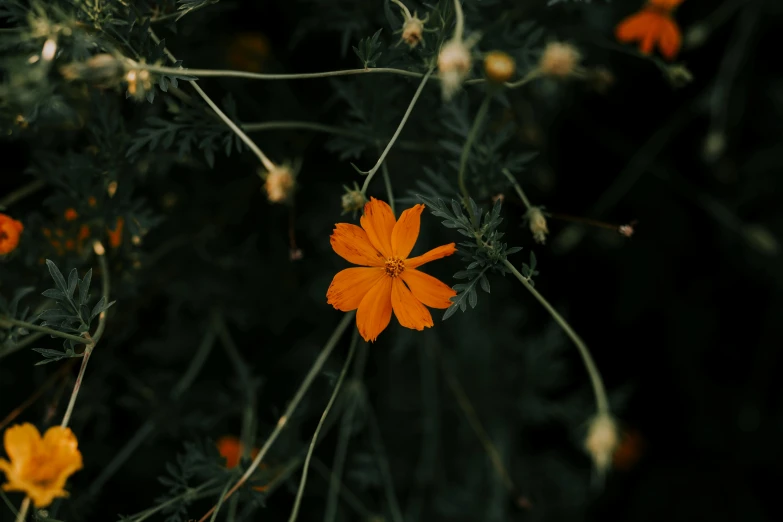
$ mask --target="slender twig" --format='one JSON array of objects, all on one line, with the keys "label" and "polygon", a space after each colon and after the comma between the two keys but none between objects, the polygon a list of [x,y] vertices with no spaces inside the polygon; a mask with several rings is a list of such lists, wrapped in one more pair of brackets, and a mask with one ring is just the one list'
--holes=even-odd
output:
[{"label": "slender twig", "polygon": [[484,448],[496,472],[499,476],[504,485],[509,491],[514,492],[515,488],[512,480],[503,463],[502,457],[499,451],[484,428],[470,400],[456,377],[450,370],[440,349],[439,345],[435,344],[435,351],[440,359],[442,372],[451,391],[473,430]]},{"label": "slender twig", "polygon": [[[98,326],[86,345],[83,353],[81,366],[67,407],[61,423],[61,427],[67,427],[71,417],[83,380],[90,357],[91,353],[102,336],[106,325],[107,311],[105,310],[99,314],[99,322]],[[98,240],[94,244],[94,250],[98,259],[101,271],[102,289],[102,298],[105,303],[109,303],[110,283],[110,278],[108,264],[105,258],[105,250],[102,244]]]},{"label": "slender twig", "polygon": [[29,496],[26,496],[23,501],[17,514],[16,522],[25,522],[26,516],[29,509],[31,500]]},{"label": "slender twig", "polygon": [[280,74],[258,73],[234,70],[200,69],[178,68],[159,66],[133,62],[132,67],[136,69],[144,69],[157,74],[176,75],[185,75],[199,77],[229,77],[256,80],[286,80],[311,79],[368,74],[394,74],[411,77],[422,78],[426,74],[394,68],[376,68],[356,69],[309,73]]},{"label": "slender twig", "polygon": [[458,175],[458,184],[463,197],[464,204],[472,218],[474,217],[472,209],[469,203],[470,197],[468,190],[465,183],[465,173],[471,148],[487,115],[492,96],[488,91],[477,113],[473,125],[470,130],[463,147],[460,159]]},{"label": "slender twig", "polygon": [[460,41],[463,39],[464,29],[464,15],[461,4],[461,0],[454,0],[455,15],[456,19],[455,26],[454,39]]},{"label": "slender twig", "polygon": [[2,489],[1,487],[0,489],[0,497],[14,516],[18,516],[18,512],[16,508],[11,502],[10,500]]},{"label": "slender twig", "polygon": [[393,214],[396,216],[396,212],[393,192],[393,188],[391,182],[388,168],[386,163],[382,163],[382,173],[385,186],[387,194],[388,203],[390,206]]},{"label": "slender twig", "polygon": [[350,403],[343,414],[334,455],[331,479],[327,496],[324,518],[324,522],[333,522],[337,514],[338,500],[343,470],[347,454],[348,445],[350,440],[353,426],[353,420],[359,399],[356,394],[361,392],[361,384],[367,357],[367,343],[360,345],[349,390]]},{"label": "slender twig", "polygon": [[[248,468],[232,488],[226,493],[225,498],[229,498],[234,493],[249,479],[258,467],[277,438],[285,427],[289,419],[297,409],[302,399],[317,376],[342,335],[354,317],[355,312],[348,312],[342,319],[318,356],[283,414],[279,419],[274,429]],[[216,507],[212,507],[198,522],[205,522],[214,511]]]},{"label": "slender twig", "polygon": [[529,200],[519,184],[512,174],[507,168],[503,168],[502,172],[512,184],[527,210],[531,210],[532,206]]},{"label": "slender twig", "polygon": [[[213,101],[201,88],[194,79],[189,82],[201,97],[226,124],[248,147],[259,159],[266,169],[269,171],[275,170],[276,166],[260,149]],[[162,69],[174,74],[182,74],[184,70],[173,68],[159,67],[156,69]],[[164,52],[172,62],[176,62],[174,55],[165,47]],[[149,33],[154,42],[159,44],[160,40],[151,28]],[[160,72],[142,65],[139,66],[147,67],[149,71]]]},{"label": "slender twig", "polygon": [[389,463],[382,439],[381,431],[375,414],[365,392],[361,395],[368,412],[369,428],[372,444],[374,448],[380,472],[383,478],[385,495],[391,512],[392,518],[394,522],[404,522],[404,520],[394,487],[393,479]]},{"label": "slender twig", "polygon": [[359,336],[357,329],[353,336],[348,355],[342,369],[329,400],[322,414],[311,441],[305,460],[302,471],[302,475],[291,514],[289,518],[289,522],[294,522],[297,518],[308,476],[309,467],[313,452],[321,430],[342,387],[343,382],[354,355]]},{"label": "slender twig", "polygon": [[523,285],[540,303],[546,309],[577,347],[590,377],[595,397],[597,409],[599,414],[609,414],[610,409],[608,400],[600,373],[594,362],[589,350],[584,342],[576,333],[569,324],[539,292],[531,285],[530,281],[519,272],[507,259],[502,262],[517,278]]},{"label": "slender twig", "polygon": [[128,518],[128,522],[142,522],[171,505],[180,502],[185,498],[189,498],[194,500],[200,498],[208,497],[220,492],[223,488],[217,488],[207,489],[218,481],[215,479],[211,479],[206,482],[194,488],[189,488],[182,493],[165,501],[158,505],[138,513]]},{"label": "slender twig", "polygon": [[340,485],[340,494],[349,506],[350,505],[364,520],[371,520],[374,515],[359,499],[356,495],[349,490],[344,483],[341,482],[339,478],[334,477],[334,475],[323,462],[317,458],[313,458],[312,465],[315,470],[330,484],[332,480],[336,480]]},{"label": "slender twig", "polygon": [[361,190],[362,194],[365,195],[368,187],[375,174],[380,168],[389,152],[398,138],[410,115],[414,107],[434,69],[431,68],[423,78],[410,103],[401,121],[392,137],[373,168],[366,172],[360,172],[367,175]]},{"label": "slender twig", "polygon": [[[61,378],[67,373],[71,366],[70,364],[62,364],[58,371],[54,373],[29,397],[21,404],[9,413],[0,423],[0,431],[11,422],[27,408],[38,400],[38,398],[56,383]],[[73,358],[70,362],[68,363],[73,363]]]},{"label": "slender twig", "polygon": [[45,182],[41,180],[36,180],[21,187],[10,193],[0,200],[0,209],[7,207],[33,194],[47,186]]},{"label": "slender twig", "polygon": [[233,478],[228,480],[224,487],[219,496],[218,502],[215,507],[214,511],[211,518],[210,517],[210,522],[215,522],[218,514],[222,506],[225,499],[225,494],[232,482]]},{"label": "slender twig", "polygon": [[19,342],[8,347],[4,350],[0,352],[0,359],[10,355],[36,342],[47,334],[40,332],[38,332],[33,334],[26,336]]},{"label": "slender twig", "polygon": [[[126,443],[121,450],[117,452],[109,463],[104,466],[99,475],[87,489],[88,496],[96,496],[103,486],[122,466],[155,430],[155,423],[151,420],[147,420]],[[192,358],[185,372],[172,389],[169,396],[171,401],[177,401],[190,387],[203,367],[214,345],[216,337],[215,326],[207,330],[200,344]]]},{"label": "slender twig", "polygon": [[5,328],[12,326],[17,326],[29,330],[58,337],[86,345],[93,344],[89,338],[78,336],[62,332],[9,317],[0,317],[0,327]]}]

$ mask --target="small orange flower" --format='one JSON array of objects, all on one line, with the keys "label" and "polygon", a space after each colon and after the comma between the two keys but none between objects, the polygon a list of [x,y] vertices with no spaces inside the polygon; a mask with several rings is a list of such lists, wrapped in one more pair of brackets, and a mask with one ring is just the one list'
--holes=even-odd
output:
[{"label": "small orange flower", "polygon": [[5,255],[17,248],[21,234],[24,229],[24,227],[22,223],[4,214],[0,213],[0,255]]},{"label": "small orange flower", "polygon": [[[243,450],[241,442],[237,437],[231,436],[223,436],[217,441],[217,445],[219,453],[226,461],[225,465],[227,469],[232,469],[239,465],[242,456]],[[253,448],[250,454],[251,459],[255,459],[258,453],[258,448]],[[253,488],[257,491],[264,491],[268,489],[268,486],[257,486]],[[262,462],[259,467],[261,469],[266,469],[266,464]]]},{"label": "small orange flower", "polygon": [[57,426],[49,428],[42,438],[37,428],[30,423],[9,427],[4,433],[4,446],[10,460],[0,459],[0,471],[4,472],[8,482],[2,485],[5,491],[21,491],[31,498],[36,508],[46,507],[57,497],[64,497],[68,495],[64,488],[66,482],[71,475],[83,467],[82,456],[78,449],[77,439],[70,429]]},{"label": "small orange flower", "polygon": [[124,225],[124,217],[118,217],[114,229],[107,229],[110,244],[113,248],[117,248],[122,242],[123,233]]},{"label": "small orange flower", "polygon": [[72,208],[69,208],[65,210],[64,215],[65,220],[70,222],[75,220],[78,218],[78,214],[76,210]]},{"label": "small orange flower", "polygon": [[638,12],[623,20],[616,28],[616,39],[623,43],[640,41],[640,51],[645,54],[650,54],[657,43],[662,55],[669,60],[673,59],[680,50],[682,39],[681,31],[673,17],[673,13],[676,8],[684,0],[649,0],[644,8]]},{"label": "small orange flower", "polygon": [[615,469],[622,471],[628,471],[637,463],[644,452],[645,446],[645,441],[641,434],[636,430],[633,429],[623,430],[619,444],[613,453],[612,464]]},{"label": "small orange flower", "polygon": [[404,211],[397,222],[389,205],[372,197],[365,206],[360,227],[345,223],[337,223],[330,241],[335,252],[349,262],[362,266],[343,270],[335,276],[327,292],[327,302],[342,311],[358,310],[356,318],[358,329],[365,341],[375,341],[380,333],[388,326],[393,312],[402,326],[420,331],[435,324],[427,307],[445,309],[452,305],[450,298],[457,293],[437,279],[418,270],[425,263],[451,255],[456,251],[454,242],[438,247],[420,256],[408,258],[419,235],[420,219],[424,206],[420,204]]}]

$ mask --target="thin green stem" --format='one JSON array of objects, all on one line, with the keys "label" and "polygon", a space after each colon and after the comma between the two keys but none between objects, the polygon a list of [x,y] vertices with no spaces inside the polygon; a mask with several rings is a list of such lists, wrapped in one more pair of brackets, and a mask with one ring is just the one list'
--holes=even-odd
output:
[{"label": "thin green stem", "polygon": [[368,74],[395,74],[410,77],[422,78],[424,74],[416,72],[393,68],[378,68],[356,69],[309,73],[281,74],[256,73],[244,71],[230,70],[174,68],[134,62],[130,67],[137,69],[144,69],[157,74],[176,75],[184,75],[200,77],[228,77],[258,80],[286,80],[311,79]]},{"label": "thin green stem", "polygon": [[399,0],[391,0],[393,3],[399,6],[404,14],[407,18],[412,18],[411,12],[410,11],[407,6],[406,6]]},{"label": "thin green stem", "polygon": [[595,397],[597,408],[599,414],[609,414],[610,409],[608,400],[600,373],[594,362],[589,350],[586,345],[571,327],[568,323],[553,307],[507,259],[502,262],[517,278],[523,285],[540,303],[551,315],[577,347],[590,377]]},{"label": "thin green stem", "polygon": [[385,495],[392,515],[393,522],[404,522],[404,520],[394,487],[392,474],[382,439],[381,431],[375,414],[366,395],[363,391],[362,398],[368,409],[369,428],[371,439],[376,455],[380,471],[383,478]]},{"label": "thin green stem", "polygon": [[[190,80],[189,82],[201,97],[220,118],[248,147],[258,158],[268,171],[274,170],[276,166],[260,149],[213,101],[200,87],[195,80]],[[167,71],[173,74],[182,74],[186,72],[181,69],[162,67],[155,67],[138,64],[140,67],[144,67],[153,72]],[[148,32],[155,43],[159,44],[160,40],[151,28]],[[176,62],[174,55],[165,47],[164,52],[172,62]]]},{"label": "thin green stem", "polygon": [[16,522],[25,522],[26,517],[30,506],[31,500],[29,496],[25,496],[23,501],[17,514]]},{"label": "thin green stem", "polygon": [[385,186],[387,194],[388,202],[392,210],[392,212],[396,217],[396,212],[394,199],[393,190],[388,169],[386,163],[382,163],[382,173]]},{"label": "thin green stem", "polygon": [[473,219],[471,207],[469,203],[470,197],[465,181],[465,173],[471,148],[478,135],[480,129],[487,115],[492,97],[492,94],[488,92],[478,110],[472,126],[464,144],[460,158],[458,177],[458,185],[463,196],[464,204]]},{"label": "thin green stem", "polygon": [[502,172],[512,184],[527,210],[531,210],[532,206],[529,200],[519,184],[516,180],[512,174],[507,168],[503,168]]},{"label": "thin green stem", "polygon": [[1,210],[35,193],[42,189],[47,185],[43,180],[36,180],[17,189],[5,196],[0,202],[0,210]]},{"label": "thin green stem", "polygon": [[215,522],[218,514],[223,504],[225,497],[226,492],[231,484],[233,479],[229,479],[226,483],[224,487],[219,496],[219,499],[211,518],[210,517],[210,522]]},{"label": "thin green stem", "polygon": [[514,89],[518,88],[525,85],[535,79],[539,78],[543,76],[543,72],[538,68],[534,68],[527,73],[524,77],[514,82],[508,82],[504,84],[507,88]]},{"label": "thin green stem", "polygon": [[11,326],[18,326],[28,330],[34,331],[69,340],[85,345],[90,344],[90,340],[88,338],[74,335],[62,332],[27,322],[8,317],[0,317],[0,327],[4,328],[8,328]]},{"label": "thin green stem", "polygon": [[0,489],[0,497],[14,516],[17,516],[18,512],[15,506],[12,504],[10,500],[2,489],[1,487]]},{"label": "thin green stem", "polygon": [[456,20],[455,30],[454,35],[454,39],[460,41],[463,39],[464,31],[464,15],[461,4],[461,0],[454,0],[454,4]]},{"label": "thin green stem", "polygon": [[182,493],[154,507],[148,509],[130,517],[129,522],[142,522],[169,506],[177,503],[188,497],[195,499],[207,497],[220,492],[223,488],[214,488],[204,491],[207,488],[213,485],[218,480],[212,479],[195,488],[189,489]]},{"label": "thin green stem", "polygon": [[[224,497],[228,498],[234,493],[249,479],[258,467],[269,450],[287,424],[288,420],[296,410],[304,396],[309,389],[344,332],[354,318],[355,312],[347,312],[340,322],[311,367],[283,414],[279,419],[276,426],[246,471]],[[203,522],[214,512],[215,506],[198,521]]]},{"label": "thin green stem", "polygon": [[[71,417],[83,380],[90,357],[95,347],[105,331],[107,314],[105,309],[99,316],[99,323],[89,342],[85,347],[79,372],[67,407],[61,423],[61,427],[67,427]],[[110,283],[109,267],[105,257],[105,250],[103,246],[99,241],[94,242],[94,250],[98,259],[101,271],[102,289],[102,299],[105,303],[109,303]]]},{"label": "thin green stem", "polygon": [[374,175],[378,171],[390,150],[399,136],[411,113],[426,83],[429,79],[434,69],[430,68],[424,76],[409,105],[401,121],[392,137],[378,160],[373,168],[365,173],[367,176],[361,190],[362,194],[366,196],[367,189]]},{"label": "thin green stem", "polygon": [[357,329],[353,336],[348,355],[342,369],[329,400],[322,414],[311,441],[305,460],[302,471],[302,475],[293,508],[288,522],[295,522],[297,518],[307,480],[310,463],[314,449],[322,428],[340,391],[349,367],[354,355],[359,336]]},{"label": "thin green stem", "polygon": [[354,416],[359,399],[356,394],[361,393],[362,387],[361,383],[367,358],[367,344],[363,343],[360,347],[350,386],[350,401],[343,415],[338,436],[337,445],[335,449],[331,476],[324,515],[324,522],[334,522],[337,513],[338,501],[343,470],[347,455],[348,445],[350,441]]}]

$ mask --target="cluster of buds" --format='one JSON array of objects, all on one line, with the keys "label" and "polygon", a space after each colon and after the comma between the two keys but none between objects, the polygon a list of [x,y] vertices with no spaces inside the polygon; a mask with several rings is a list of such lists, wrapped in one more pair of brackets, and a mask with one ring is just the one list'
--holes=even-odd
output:
[{"label": "cluster of buds", "polygon": [[146,98],[147,94],[151,91],[153,87],[151,75],[149,71],[145,69],[136,69],[134,68],[127,71],[125,78],[127,85],[128,96],[132,97],[137,100],[142,100]]},{"label": "cluster of buds", "polygon": [[268,200],[273,203],[283,203],[289,200],[295,187],[295,174],[294,169],[288,165],[279,166],[275,165],[270,169],[259,174],[264,182],[264,191],[266,192]]},{"label": "cluster of buds", "polygon": [[400,7],[403,18],[403,25],[401,31],[401,41],[405,43],[412,49],[416,47],[420,44],[424,45],[423,37],[424,27],[430,16],[427,16],[423,19],[419,19],[415,11],[412,15],[408,8],[399,0],[391,0]]},{"label": "cluster of buds", "polygon": [[352,211],[353,215],[354,215],[363,208],[367,200],[365,196],[361,191],[358,184],[354,183],[354,188],[351,189],[344,185],[345,192],[342,196],[341,201],[341,205],[343,210],[342,215]]},{"label": "cluster of buds", "polygon": [[525,217],[529,224],[529,227],[535,241],[540,244],[545,244],[546,238],[549,232],[548,230],[547,221],[542,211],[542,207],[530,207],[526,213]]}]

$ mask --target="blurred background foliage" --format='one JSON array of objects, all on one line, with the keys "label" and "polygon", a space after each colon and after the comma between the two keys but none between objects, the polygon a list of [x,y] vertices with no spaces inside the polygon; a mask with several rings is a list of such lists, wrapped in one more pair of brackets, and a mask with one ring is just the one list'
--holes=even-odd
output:
[{"label": "blurred background foliage", "polygon": [[[783,267],[780,261],[783,82],[777,48],[783,6],[775,0],[684,1],[676,16],[686,36],[681,58],[694,80],[677,88],[668,76],[670,66],[613,42],[613,27],[643,2],[465,0],[467,29],[482,31],[479,51],[505,50],[523,72],[533,66],[545,42],[557,39],[574,43],[595,75],[585,80],[541,81],[498,95],[469,169],[472,194],[485,209],[502,193],[505,241],[526,251],[511,258],[518,266],[533,250],[538,260],[537,288],[562,312],[591,348],[627,437],[610,475],[600,481],[582,447],[587,421],[594,410],[589,384],[576,351],[547,314],[511,277],[491,276],[491,294],[481,293],[478,305],[424,332],[405,331],[394,322],[373,345],[360,344],[350,379],[318,448],[299,519],[322,520],[341,433],[350,433],[338,520],[661,520],[772,520],[774,511],[765,499],[780,478],[783,414],[779,387]],[[367,0],[161,1],[3,1],[1,122],[4,132],[0,195],[7,213],[25,224],[22,244],[0,263],[0,294],[9,301],[20,287],[51,287],[43,259],[53,259],[62,270],[97,268],[78,242],[100,237],[107,245],[114,304],[72,418],[86,465],[68,484],[72,494],[48,512],[56,520],[113,520],[165,502],[207,479],[219,485],[209,496],[154,514],[152,520],[197,520],[215,502],[226,480],[213,441],[240,433],[249,408],[257,446],[263,442],[342,315],[326,304],[326,288],[343,263],[328,244],[334,223],[353,220],[340,206],[344,187],[363,180],[347,162],[368,168],[393,133],[419,81],[389,74],[276,82],[206,77],[197,82],[276,161],[301,159],[293,205],[270,205],[261,189],[258,161],[205,106],[183,79],[167,79],[126,100],[125,86],[66,80],[60,66],[87,61],[99,45],[155,62],[164,50],[146,35],[150,25],[185,67],[280,73],[316,72],[362,67],[352,48],[381,29],[379,65],[423,71],[423,59],[437,51],[437,35],[414,53],[397,44],[398,8]],[[455,198],[457,155],[483,94],[481,86],[468,86],[447,104],[436,86],[427,86],[387,163],[399,209],[417,192]],[[274,483],[267,491],[242,490],[235,519],[287,519],[298,483],[295,465],[301,459],[348,351],[348,333],[269,456],[256,484]],[[76,370],[69,360],[35,367],[39,353],[0,347],[0,419],[45,387],[18,419],[46,426],[62,412]],[[636,221],[634,236],[550,218],[547,245],[535,245],[523,218],[525,210],[500,170],[510,168],[531,199],[551,212],[619,225]],[[453,391],[458,381],[508,470],[511,486],[498,474]],[[47,27],[71,20],[77,28],[58,40],[57,68],[33,69],[28,58],[41,50]],[[417,251],[459,239],[426,212]],[[289,120],[338,127],[337,134],[252,125]],[[456,255],[433,266],[431,273],[453,286],[452,274],[464,268]],[[16,202],[6,199],[31,183],[36,192]],[[367,194],[388,198],[380,176]],[[47,303],[31,294],[22,302],[38,311]],[[208,358],[196,376],[188,374],[199,354]],[[57,348],[57,341],[44,337],[30,347]],[[64,219],[71,207],[79,218]]]}]

